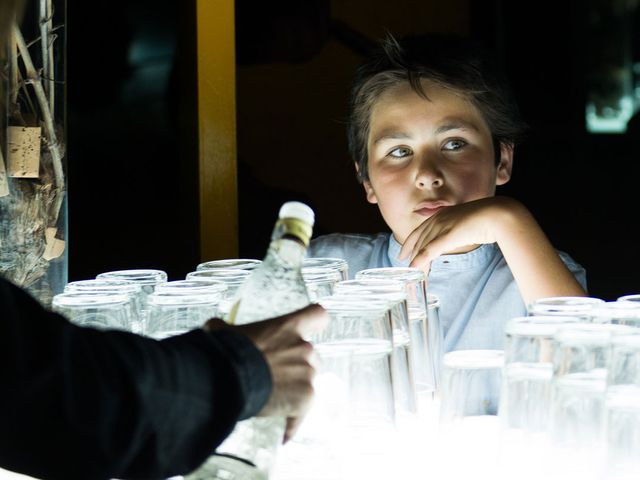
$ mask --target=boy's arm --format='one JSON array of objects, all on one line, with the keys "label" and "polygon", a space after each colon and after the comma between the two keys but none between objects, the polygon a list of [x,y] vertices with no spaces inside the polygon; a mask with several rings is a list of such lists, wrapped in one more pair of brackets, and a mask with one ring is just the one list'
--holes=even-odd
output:
[{"label": "boy's arm", "polygon": [[530,212],[519,201],[505,197],[490,197],[446,208],[427,220],[409,235],[402,247],[400,257],[404,258],[411,254],[411,266],[422,268],[428,271],[431,261],[444,253],[459,253],[467,251],[480,244],[497,242],[513,274],[525,304],[539,298],[554,296],[584,296],[586,293],[563,262]]}]

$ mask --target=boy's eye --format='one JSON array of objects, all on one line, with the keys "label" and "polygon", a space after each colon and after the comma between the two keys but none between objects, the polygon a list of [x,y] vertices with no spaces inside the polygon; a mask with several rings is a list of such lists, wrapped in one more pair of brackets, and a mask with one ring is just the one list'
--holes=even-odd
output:
[{"label": "boy's eye", "polygon": [[388,153],[388,155],[394,157],[398,158],[402,158],[412,154],[412,152],[410,148],[406,147],[397,147]]},{"label": "boy's eye", "polygon": [[467,144],[465,141],[458,139],[448,141],[444,146],[443,149],[445,150],[454,151],[458,150],[462,148]]}]

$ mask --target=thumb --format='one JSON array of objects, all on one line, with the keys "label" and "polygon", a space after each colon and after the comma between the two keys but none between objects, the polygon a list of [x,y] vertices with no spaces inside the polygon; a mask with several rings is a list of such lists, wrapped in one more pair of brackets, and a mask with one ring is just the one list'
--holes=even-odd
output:
[{"label": "thumb", "polygon": [[301,336],[305,337],[314,333],[318,333],[325,328],[329,321],[329,317],[324,308],[317,304],[312,304],[302,309],[287,316],[296,320],[296,329]]}]

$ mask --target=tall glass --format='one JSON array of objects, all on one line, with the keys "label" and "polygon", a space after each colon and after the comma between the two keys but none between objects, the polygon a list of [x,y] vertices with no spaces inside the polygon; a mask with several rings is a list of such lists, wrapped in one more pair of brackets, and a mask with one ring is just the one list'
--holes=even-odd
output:
[{"label": "tall glass", "polygon": [[84,293],[61,293],[53,297],[51,308],[79,326],[90,327],[103,330],[129,330],[132,323],[132,318],[134,314],[134,305],[132,297],[126,294],[120,293],[88,294]]},{"label": "tall glass", "polygon": [[604,437],[606,444],[606,456],[603,479],[612,480],[630,480],[638,477],[640,467],[640,332],[635,331],[626,334],[614,336],[611,342],[610,359],[605,402]]},{"label": "tall glass", "polygon": [[403,282],[395,280],[367,279],[351,280],[339,282],[335,288],[335,296],[358,297],[365,299],[389,301],[391,312],[394,348],[392,358],[392,366],[394,381],[394,392],[396,404],[396,412],[401,422],[415,423],[411,417],[417,413],[416,382],[413,364],[413,349],[410,339],[410,333],[406,293]]},{"label": "tall glass", "polygon": [[340,273],[341,279],[344,281],[349,279],[348,264],[345,260],[340,258],[322,257],[311,257],[305,259],[303,263],[303,267],[315,267],[330,268],[336,270]]},{"label": "tall glass", "polygon": [[604,300],[593,297],[551,297],[541,298],[534,301],[527,305],[527,315],[540,315],[547,316],[551,315],[568,316],[576,316],[585,320],[589,320],[591,310],[604,302]]},{"label": "tall glass", "polygon": [[[442,330],[437,316],[429,318],[428,298],[425,290],[426,277],[423,271],[415,268],[406,268],[393,267],[389,268],[379,268],[363,270],[356,273],[356,279],[391,279],[403,282],[407,296],[407,302],[410,325],[411,343],[413,347],[415,376],[419,407],[427,416],[433,409],[436,390],[438,386],[439,368],[441,363],[442,345]],[[436,297],[430,297],[432,301],[432,312],[436,312],[438,303]]]},{"label": "tall glass", "polygon": [[215,268],[217,269],[201,270],[188,273],[186,277],[187,280],[209,283],[212,281],[222,281],[227,287],[226,293],[221,300],[218,309],[218,314],[223,320],[228,320],[228,316],[240,288],[251,274],[251,270],[239,269],[231,269]]},{"label": "tall glass", "polygon": [[567,475],[571,478],[592,478],[602,465],[603,441],[601,433],[603,425],[608,352],[611,340],[614,335],[622,334],[634,329],[621,325],[599,324],[577,324],[563,327],[554,335],[554,354],[551,396],[552,400],[551,417],[551,434],[555,467],[559,474]]},{"label": "tall glass", "polygon": [[575,317],[549,316],[529,316],[512,318],[505,327],[505,363],[503,371],[499,413],[502,428],[501,451],[502,466],[509,475],[525,476],[532,479],[547,475],[549,466],[539,459],[549,457],[549,439],[551,399],[551,386],[553,371],[553,339],[556,332],[564,326],[579,323],[579,319]]},{"label": "tall glass", "polygon": [[132,308],[131,323],[127,329],[134,333],[143,334],[142,313],[142,287],[135,282],[124,280],[94,279],[92,280],[73,281],[67,284],[64,289],[64,293],[79,293],[96,295],[100,295],[118,293],[130,296],[132,301]]},{"label": "tall glass", "polygon": [[591,313],[591,318],[594,323],[606,323],[624,325],[635,327],[640,327],[640,302],[628,301],[606,302],[594,308]]},{"label": "tall glass", "polygon": [[[446,353],[443,358],[441,393],[440,434],[437,454],[437,461],[442,463],[441,470],[447,472],[449,478],[476,478],[479,472],[496,472],[498,456],[499,421],[496,415],[498,409],[499,395],[504,356],[503,350],[461,350]],[[464,462],[460,460],[460,452],[465,452]]]},{"label": "tall glass", "polygon": [[324,267],[302,267],[302,273],[309,297],[310,301],[317,302],[321,299],[332,295],[336,284],[341,280],[341,275],[339,271],[335,269]]},{"label": "tall glass", "polygon": [[216,316],[218,304],[222,295],[208,292],[202,293],[177,293],[168,292],[156,292],[148,296],[148,306],[149,310],[147,328],[147,334],[153,338],[161,339],[181,334],[196,328],[200,328],[209,319]]}]

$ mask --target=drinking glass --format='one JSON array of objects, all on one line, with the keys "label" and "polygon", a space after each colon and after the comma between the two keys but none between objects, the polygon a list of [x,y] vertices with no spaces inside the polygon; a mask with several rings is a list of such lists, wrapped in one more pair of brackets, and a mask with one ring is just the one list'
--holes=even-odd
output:
[{"label": "drinking glass", "polygon": [[621,300],[623,301],[606,302],[594,308],[591,312],[591,320],[595,323],[607,323],[631,326],[632,327],[640,327],[640,302]]},{"label": "drinking glass", "polygon": [[199,281],[207,283],[213,281],[220,281],[226,284],[227,288],[226,292],[218,306],[218,314],[222,319],[227,320],[230,310],[235,302],[237,293],[244,282],[251,274],[251,270],[214,268],[209,270],[203,270],[191,272],[187,274],[186,279],[192,281]]},{"label": "drinking glass", "polygon": [[305,259],[303,263],[303,267],[317,267],[330,268],[336,270],[340,273],[341,279],[344,281],[349,279],[348,270],[348,264],[345,260],[340,258],[322,257],[311,257]]},{"label": "drinking glass", "polygon": [[[364,299],[383,300],[389,302],[393,332],[392,374],[394,379],[394,393],[396,404],[396,413],[400,417],[417,415],[417,408],[415,370],[413,366],[414,357],[410,337],[409,321],[405,287],[402,281],[377,279],[346,280],[338,283],[335,288],[335,296],[360,297]],[[412,418],[407,418],[407,422],[412,422]]]},{"label": "drinking glass", "polygon": [[262,263],[262,261],[257,259],[223,259],[221,260],[217,260],[205,262],[198,264],[196,268],[197,271],[203,270],[220,269],[229,269],[252,270]]},{"label": "drinking glass", "polygon": [[391,359],[393,348],[393,330],[388,302],[369,299],[329,297],[319,301],[331,318],[330,323],[314,341],[315,349],[320,358],[321,365],[317,374],[315,412],[309,414],[309,429],[314,431],[316,436],[338,443],[341,450],[339,454],[347,478],[354,478],[355,472],[362,478],[372,478],[373,472],[380,472],[388,468],[390,452],[396,440],[395,421],[395,405]]},{"label": "drinking glass", "polygon": [[115,279],[132,281],[140,285],[142,290],[141,301],[141,331],[146,332],[147,314],[148,310],[147,305],[147,296],[154,292],[156,286],[167,281],[167,273],[161,270],[151,269],[131,269],[129,270],[123,270],[104,272],[97,275],[95,279]]},{"label": "drinking glass", "polygon": [[640,303],[640,294],[628,294],[630,295],[625,295],[618,298],[617,301],[631,302]]},{"label": "drinking glass", "polygon": [[321,299],[332,295],[336,284],[341,280],[341,275],[339,271],[331,268],[323,267],[302,267],[302,273],[306,288],[311,302],[316,303]]},{"label": "drinking glass", "polygon": [[530,303],[527,307],[527,315],[531,316],[536,315],[540,315],[547,316],[551,315],[568,316],[575,316],[585,320],[589,320],[591,309],[605,302],[604,300],[592,297],[575,297],[568,296],[564,297],[548,297],[538,299]]},{"label": "drinking glass", "polygon": [[[418,402],[425,405],[423,410],[432,410],[433,403],[440,373],[443,337],[439,319],[436,314],[439,304],[435,296],[428,297],[425,289],[426,276],[423,271],[416,268],[389,267],[391,268],[378,268],[363,270],[356,273],[356,279],[391,279],[403,282],[407,295],[407,299],[412,349],[414,356],[413,366],[415,371],[416,387],[418,394]],[[428,312],[433,313],[433,318],[428,318]],[[428,304],[429,297],[431,301],[431,309]],[[423,407],[419,405],[419,409]]]},{"label": "drinking glass", "polygon": [[614,480],[637,479],[640,468],[640,332],[636,332],[613,336],[611,343],[609,368],[605,402],[604,439],[606,443],[606,457],[603,478]]},{"label": "drinking glass", "polygon": [[105,330],[109,329],[120,330],[128,330],[133,322],[134,310],[134,302],[130,295],[121,293],[88,294],[82,293],[64,293],[53,296],[52,309],[61,314],[77,325]]},{"label": "drinking glass", "polygon": [[547,458],[549,454],[549,431],[551,400],[551,385],[553,370],[553,341],[555,333],[564,326],[581,322],[577,317],[547,316],[529,316],[512,318],[505,327],[505,363],[502,376],[502,386],[499,405],[499,414],[502,429],[500,446],[501,466],[507,474],[507,478],[515,476],[536,479],[545,477],[549,475],[547,462],[540,462],[540,458]]},{"label": "drinking glass", "polygon": [[213,293],[176,294],[169,292],[156,292],[148,296],[148,306],[149,310],[147,328],[148,335],[157,339],[161,339],[181,334],[193,329],[201,327],[209,319],[216,316],[220,295]]},{"label": "drinking glass", "polygon": [[64,288],[64,293],[71,293],[99,295],[118,293],[124,294],[130,296],[131,300],[131,323],[126,329],[134,333],[143,334],[142,313],[142,289],[141,285],[127,280],[93,279],[89,280],[74,281],[67,284]]},{"label": "drinking glass", "polygon": [[613,335],[625,334],[634,328],[621,325],[601,324],[576,324],[563,326],[555,333],[553,346],[554,354],[551,393],[551,436],[554,455],[554,463],[558,474],[586,478],[595,478],[594,473],[602,466],[603,439],[601,434],[603,425],[608,352]]},{"label": "drinking glass", "polygon": [[[460,350],[446,353],[443,357],[442,367],[440,426],[436,454],[441,465],[437,470],[447,471],[449,478],[474,478],[480,472],[496,471],[498,456],[499,422],[496,413],[498,408],[499,394],[504,357],[503,350]],[[460,452],[465,452],[465,460],[460,462]]]}]

